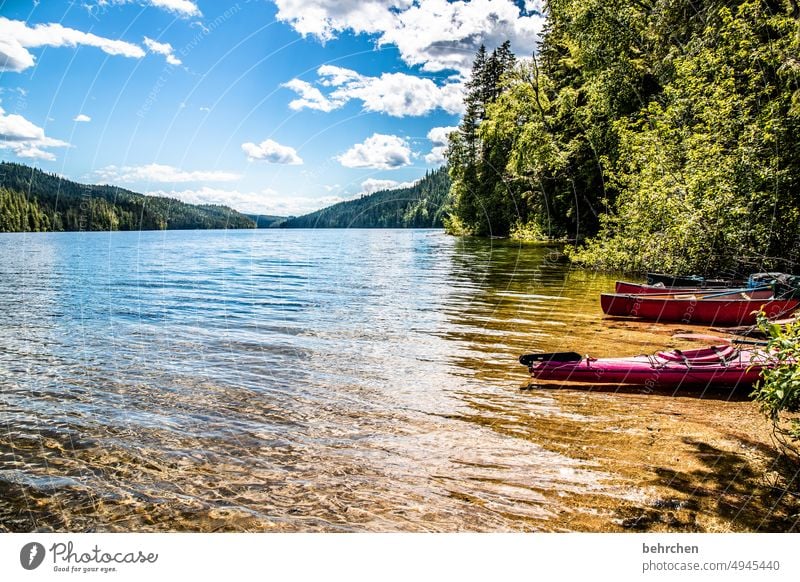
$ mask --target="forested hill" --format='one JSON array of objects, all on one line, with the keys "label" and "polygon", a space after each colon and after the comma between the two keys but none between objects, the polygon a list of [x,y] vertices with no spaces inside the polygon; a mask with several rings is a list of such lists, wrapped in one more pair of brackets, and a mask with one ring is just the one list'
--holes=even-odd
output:
[{"label": "forested hill", "polygon": [[312,213],[287,220],[280,226],[287,228],[437,228],[442,227],[450,185],[450,181],[446,167],[428,173],[411,187],[381,191],[353,200],[342,202]]},{"label": "forested hill", "polygon": [[80,184],[21,164],[2,162],[0,166],[0,232],[53,231],[151,230],[182,229],[255,228],[255,222],[225,205],[191,205],[172,198],[147,196],[114,186]]},{"label": "forested hill", "polygon": [[460,233],[580,239],[586,244],[567,250],[573,261],[591,267],[631,271],[703,272],[799,269],[800,261],[800,5],[797,1],[739,0],[604,0],[554,0],[547,3],[547,24],[534,58],[516,59],[507,43],[490,53],[483,48],[477,53],[466,93],[465,114],[457,132],[452,133],[447,157],[453,178],[451,232]]}]

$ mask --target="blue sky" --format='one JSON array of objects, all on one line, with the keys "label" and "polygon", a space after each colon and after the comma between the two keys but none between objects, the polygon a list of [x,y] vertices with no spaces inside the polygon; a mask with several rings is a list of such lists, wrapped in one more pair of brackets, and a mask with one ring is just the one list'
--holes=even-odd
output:
[{"label": "blue sky", "polygon": [[240,0],[236,2],[193,0],[91,0],[61,1],[0,0],[0,159],[27,163],[81,182],[116,184],[136,191],[174,196],[192,203],[225,203],[241,211],[279,215],[300,214],[364,193],[413,181],[440,165],[447,132],[460,121],[463,87],[475,50],[483,42],[490,50],[509,38],[518,56],[531,54],[542,27],[541,1],[475,0],[470,2],[439,0]]}]

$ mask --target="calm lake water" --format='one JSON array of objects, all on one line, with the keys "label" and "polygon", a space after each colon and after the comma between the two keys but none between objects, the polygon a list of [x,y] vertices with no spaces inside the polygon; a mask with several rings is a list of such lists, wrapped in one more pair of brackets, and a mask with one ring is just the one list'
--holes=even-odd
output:
[{"label": "calm lake water", "polygon": [[752,498],[757,476],[774,469],[764,438],[742,428],[761,421],[753,404],[729,394],[650,394],[643,391],[522,389],[529,379],[516,357],[527,351],[575,350],[598,355],[647,352],[673,343],[671,327],[603,319],[597,294],[612,288],[614,277],[569,269],[556,248],[521,246],[510,242],[458,239],[433,230],[261,230],[252,231],[14,234],[0,236],[0,531],[619,531],[632,528],[712,531],[782,529],[778,509],[766,514]]}]

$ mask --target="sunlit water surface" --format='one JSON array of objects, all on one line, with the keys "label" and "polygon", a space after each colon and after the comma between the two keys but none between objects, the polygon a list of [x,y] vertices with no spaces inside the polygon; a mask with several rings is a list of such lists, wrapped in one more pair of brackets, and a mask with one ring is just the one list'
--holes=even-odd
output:
[{"label": "sunlit water surface", "polygon": [[[516,357],[527,351],[575,350],[599,355],[641,353],[671,342],[670,331],[651,324],[603,320],[597,294],[613,287],[614,277],[570,269],[556,248],[449,237],[438,231],[334,230],[261,230],[121,233],[5,234],[0,244],[0,530],[121,531],[512,531],[617,530],[636,525],[653,507],[677,510],[673,529],[758,529],[760,523],[696,503],[696,492],[665,471],[679,471],[667,455],[642,452],[660,434],[685,445],[676,455],[696,455],[687,468],[722,448],[704,452],[687,434],[711,407],[749,418],[752,403],[636,392],[522,389],[529,379]],[[736,438],[719,429],[714,438],[723,443]]]}]

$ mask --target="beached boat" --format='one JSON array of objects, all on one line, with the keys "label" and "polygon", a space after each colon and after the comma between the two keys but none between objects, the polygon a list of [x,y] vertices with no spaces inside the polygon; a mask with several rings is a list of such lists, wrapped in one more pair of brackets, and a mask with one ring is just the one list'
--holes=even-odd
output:
[{"label": "beached boat", "polygon": [[786,317],[800,306],[800,301],[793,298],[776,298],[771,290],[756,290],[738,291],[732,292],[698,294],[663,294],[601,294],[601,306],[604,313],[611,316],[635,317],[656,321],[738,326],[755,323],[758,312],[763,310],[768,318]]},{"label": "beached boat", "polygon": [[631,384],[645,386],[679,387],[686,386],[749,386],[759,379],[764,359],[763,353],[757,350],[747,350],[731,345],[720,345],[699,349],[662,351],[654,354],[612,358],[594,358],[573,352],[565,352],[549,354],[527,354],[519,358],[520,363],[528,367],[532,377],[538,380],[549,380],[595,384]]},{"label": "beached boat", "polygon": [[625,281],[617,281],[615,284],[615,292],[619,294],[691,294],[728,293],[748,291],[752,289],[748,287],[734,288],[718,288],[712,289],[700,287],[668,287],[660,283],[654,285],[637,283]]},{"label": "beached boat", "polygon": [[666,287],[685,287],[708,288],[720,288],[738,286],[739,282],[733,279],[721,279],[723,278],[712,279],[697,275],[679,276],[673,274],[653,273],[646,273],[646,280],[648,285],[655,285],[660,284]]},{"label": "beached boat", "polygon": [[[651,273],[647,275],[647,284],[624,281],[617,281],[615,287],[616,293],[648,294],[683,293],[715,293],[730,292],[741,290],[771,288],[776,285],[783,285],[784,288],[796,286],[796,278],[791,275],[777,272],[770,272],[766,273],[754,273],[750,275],[747,281],[723,280],[724,279],[708,280],[698,276],[678,277],[667,275],[660,275]],[[726,286],[720,286],[724,282],[730,283]]]}]

